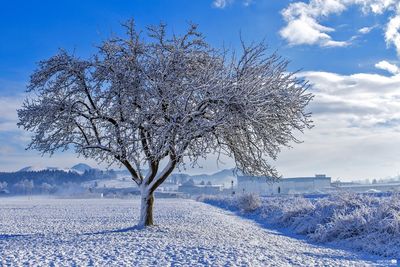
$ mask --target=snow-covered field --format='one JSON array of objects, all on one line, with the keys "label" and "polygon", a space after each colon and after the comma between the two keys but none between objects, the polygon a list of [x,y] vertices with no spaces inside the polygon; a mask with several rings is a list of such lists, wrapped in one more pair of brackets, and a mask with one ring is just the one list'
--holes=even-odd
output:
[{"label": "snow-covered field", "polygon": [[19,199],[2,198],[0,202],[0,266],[31,265],[57,266],[62,265],[72,266],[76,265],[113,266],[123,265],[134,266],[346,266],[387,265],[389,263],[378,258],[352,252],[310,244],[305,241],[284,235],[276,231],[263,228],[254,222],[237,216],[230,212],[202,203],[190,200],[174,199],[157,199],[155,205],[155,219],[159,226],[143,229],[133,227],[138,219],[139,200],[129,199]]}]

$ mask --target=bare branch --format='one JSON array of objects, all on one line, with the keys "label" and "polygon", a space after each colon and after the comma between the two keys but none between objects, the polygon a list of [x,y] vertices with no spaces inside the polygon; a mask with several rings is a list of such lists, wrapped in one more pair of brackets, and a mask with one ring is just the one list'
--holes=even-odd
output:
[{"label": "bare branch", "polygon": [[[81,155],[110,163],[118,162],[128,169],[134,181],[151,193],[168,177],[174,169],[189,160],[193,164],[211,153],[228,155],[234,158],[237,167],[247,174],[278,177],[278,173],[269,162],[275,159],[283,146],[289,146],[294,142],[300,142],[295,137],[295,132],[302,132],[312,126],[310,115],[305,109],[313,97],[308,91],[308,82],[296,78],[296,73],[287,72],[288,62],[275,53],[269,54],[264,42],[247,45],[241,40],[243,52],[239,53],[229,53],[225,50],[214,49],[207,43],[195,24],[191,24],[183,35],[168,35],[165,23],[147,28],[147,38],[142,39],[132,19],[125,24],[126,36],[110,38],[101,45],[98,52],[91,59],[83,60],[62,50],[57,55],[39,63],[38,70],[33,73],[28,89],[37,94],[36,98],[29,98],[18,112],[19,126],[34,133],[29,147],[50,154],[59,149],[67,149],[70,145]],[[159,170],[160,163],[169,161],[163,170]],[[142,173],[147,168],[147,174]]]}]

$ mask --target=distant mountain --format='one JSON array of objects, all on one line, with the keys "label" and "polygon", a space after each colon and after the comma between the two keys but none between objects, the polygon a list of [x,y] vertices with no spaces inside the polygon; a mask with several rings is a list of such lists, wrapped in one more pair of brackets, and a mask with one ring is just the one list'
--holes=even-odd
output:
[{"label": "distant mountain", "polygon": [[200,180],[209,181],[218,181],[222,179],[227,179],[231,177],[235,177],[234,173],[233,172],[234,169],[225,169],[223,170],[222,170],[213,174],[207,174],[191,175],[191,178],[196,181]]},{"label": "distant mountain", "polygon": [[63,168],[53,167],[33,166],[28,166],[21,169],[16,172],[30,172],[49,171],[55,171],[72,172],[80,174],[82,174],[86,171],[95,170],[97,170],[88,165],[83,163],[80,163],[75,165],[71,168]]},{"label": "distant mountain", "polygon": [[92,167],[88,165],[83,163],[80,163],[75,165],[70,169],[76,171],[79,173],[85,173],[83,172],[91,170],[95,169],[93,168]]},{"label": "distant mountain", "polygon": [[28,166],[26,167],[25,167],[19,170],[18,172],[35,172],[47,170],[59,170],[59,168],[55,167],[49,167],[33,166]]},{"label": "distant mountain", "polygon": [[174,173],[169,177],[168,181],[174,183],[185,183],[186,181],[193,180],[195,184],[198,184],[202,182],[210,182],[213,184],[218,184],[226,186],[231,186],[231,182],[234,181],[235,184],[236,182],[236,177],[233,172],[234,169],[225,169],[220,171],[213,174],[206,174],[192,175],[184,173]]}]

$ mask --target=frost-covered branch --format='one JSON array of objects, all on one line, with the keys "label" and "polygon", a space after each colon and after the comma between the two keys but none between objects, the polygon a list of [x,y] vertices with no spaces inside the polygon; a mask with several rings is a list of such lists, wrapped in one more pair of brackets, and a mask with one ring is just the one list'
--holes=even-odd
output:
[{"label": "frost-covered branch", "polygon": [[[56,55],[39,63],[38,69],[33,73],[28,89],[34,97],[28,97],[23,106],[18,112],[21,127],[34,133],[29,147],[50,154],[59,149],[65,150],[72,146],[78,154],[111,164],[117,162],[126,167],[137,184],[151,193],[161,184],[176,167],[187,162],[193,164],[210,154],[224,154],[233,157],[238,167],[244,172],[250,174],[275,177],[279,175],[270,164],[269,159],[275,159],[281,148],[295,142],[294,131],[302,131],[311,126],[310,115],[304,110],[312,97],[307,91],[307,83],[296,78],[293,73],[287,71],[287,62],[274,53],[270,56],[264,43],[247,46],[243,43],[243,50],[239,57],[209,46],[195,25],[190,25],[185,34],[168,36],[166,25],[148,27],[146,40],[141,37],[132,20],[124,25],[127,35],[109,39],[100,46],[97,54],[88,59],[81,59],[62,50]],[[161,171],[160,164],[169,162]]]}]

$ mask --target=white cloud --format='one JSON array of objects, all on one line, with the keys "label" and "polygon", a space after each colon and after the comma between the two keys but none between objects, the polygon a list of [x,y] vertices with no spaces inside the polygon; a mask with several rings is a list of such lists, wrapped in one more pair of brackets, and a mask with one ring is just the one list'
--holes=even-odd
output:
[{"label": "white cloud", "polygon": [[361,34],[367,34],[373,30],[376,26],[373,26],[369,27],[364,27],[359,29],[358,32]]},{"label": "white cloud", "polygon": [[335,30],[334,29],[320,25],[312,18],[305,16],[298,18],[287,23],[289,24],[284,28],[280,32],[281,36],[287,40],[291,45],[306,44],[310,45],[317,44],[328,47],[329,46],[344,46],[348,43],[344,42],[333,41],[327,33]]},{"label": "white cloud", "polygon": [[[365,74],[341,75],[332,73],[320,72],[305,72],[301,73],[314,85],[312,90],[316,96],[315,100],[310,107],[316,112],[316,116],[332,114],[342,114],[348,117],[349,125],[354,128],[374,128],[379,121],[380,124],[400,118],[400,89],[400,76],[387,77],[376,74]],[[397,125],[398,129],[400,130],[400,125]]]},{"label": "white cloud", "polygon": [[385,37],[386,43],[390,45],[394,45],[396,49],[398,55],[400,55],[400,32],[399,34],[400,26],[400,11],[398,10],[396,15],[390,19],[388,23],[386,28]]},{"label": "white cloud", "polygon": [[400,76],[394,76],[388,77],[380,75],[363,73],[350,75],[340,75],[335,73],[321,72],[304,72],[299,74],[309,80],[312,86],[311,91],[316,95],[309,108],[313,113],[315,127],[299,137],[304,143],[294,145],[294,149],[284,150],[279,157],[276,165],[284,176],[312,175],[320,172],[346,180],[362,178],[380,178],[397,174],[400,168],[398,160],[400,153]]},{"label": "white cloud", "polygon": [[400,72],[400,70],[398,66],[390,63],[386,61],[381,61],[377,63],[376,62],[375,67],[379,69],[385,70],[394,75],[399,74]]},{"label": "white cloud", "polygon": [[323,42],[322,41],[321,46],[326,47],[344,47],[349,45],[352,43],[349,41],[337,41],[331,40],[327,40]]},{"label": "white cloud", "polygon": [[15,152],[15,148],[11,146],[7,145],[4,145],[0,147],[0,156],[4,155],[5,156],[9,155],[11,153]]},{"label": "white cloud", "polygon": [[[223,9],[230,5],[234,3],[234,0],[214,0],[212,4],[215,8],[218,8]],[[246,7],[253,3],[253,0],[242,0],[242,5]]]},{"label": "white cloud", "polygon": [[285,39],[292,45],[299,45],[304,44],[313,45],[315,44],[323,46],[343,46],[347,45],[347,41],[333,41],[329,33],[334,31],[334,29],[329,27],[324,26],[318,23],[318,19],[336,13],[342,12],[346,7],[339,1],[334,0],[320,1],[311,0],[309,4],[302,2],[291,3],[287,8],[282,11],[282,14],[287,24],[280,32],[281,36]]},{"label": "white cloud", "polygon": [[15,97],[4,97],[0,96],[0,130],[1,132],[8,131],[13,131],[18,130],[17,123],[18,118],[17,115],[17,109],[21,108],[22,102],[22,97],[19,96]]},{"label": "white cloud", "polygon": [[[350,6],[355,5],[360,7],[362,12],[366,14],[372,13],[377,15],[382,14],[386,11],[395,13],[389,20],[385,32],[385,40],[388,45],[394,45],[399,56],[400,54],[400,5],[398,0],[310,0],[307,2],[296,2],[292,3],[282,11],[282,15],[287,24],[281,29],[280,33],[283,38],[287,40],[290,45],[318,45],[324,47],[341,47],[349,45],[351,41],[357,38],[356,34],[347,40],[334,40],[331,34],[336,29],[322,25],[320,21],[326,21],[333,14],[339,15],[348,9]],[[371,27],[365,27],[358,30],[358,34],[368,34],[375,26]]]},{"label": "white cloud", "polygon": [[213,2],[213,6],[217,8],[221,8],[221,9],[225,8],[225,7],[233,2],[233,0],[214,0]]},{"label": "white cloud", "polygon": [[251,4],[252,4],[253,0],[244,0],[243,3],[243,5],[247,7],[248,6]]},{"label": "white cloud", "polygon": [[373,13],[377,14],[381,14],[386,10],[389,8],[391,8],[398,3],[398,0],[361,0],[357,1],[354,2],[356,2],[363,3],[364,7],[364,11],[365,11],[369,8]]}]

